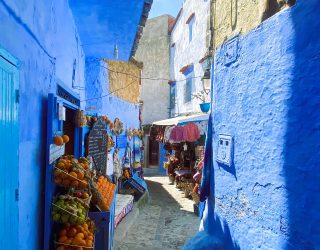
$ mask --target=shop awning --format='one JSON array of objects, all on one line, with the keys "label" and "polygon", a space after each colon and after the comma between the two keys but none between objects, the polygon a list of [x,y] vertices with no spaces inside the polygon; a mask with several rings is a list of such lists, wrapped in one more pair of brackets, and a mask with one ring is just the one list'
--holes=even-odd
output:
[{"label": "shop awning", "polygon": [[190,122],[196,122],[207,121],[209,117],[209,114],[199,113],[197,114],[195,114],[180,116],[164,120],[153,122],[153,125],[164,126],[168,126],[179,125],[184,124]]}]

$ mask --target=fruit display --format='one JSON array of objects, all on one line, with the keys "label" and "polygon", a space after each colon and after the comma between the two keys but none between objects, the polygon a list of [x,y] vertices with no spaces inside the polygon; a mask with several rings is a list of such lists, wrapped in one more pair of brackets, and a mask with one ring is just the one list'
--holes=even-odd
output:
[{"label": "fruit display", "polygon": [[94,237],[95,227],[94,223],[90,220],[88,220],[88,221],[80,225],[68,225],[68,224],[62,228],[59,232],[56,243],[59,246],[55,249],[57,250],[77,250],[92,249],[94,245]]},{"label": "fruit display", "polygon": [[76,190],[78,191],[70,191],[70,195],[73,195],[71,196],[76,197],[80,199],[84,202],[89,206],[90,205],[91,195],[88,191],[82,191]]},{"label": "fruit display", "polygon": [[56,166],[54,172],[54,178],[55,184],[61,186],[66,187],[70,187],[78,189],[83,189],[88,187],[88,183],[87,181],[89,177],[90,177],[88,172],[89,166],[89,161],[85,158],[81,158],[78,160],[74,159],[73,156],[62,156],[56,164]]},{"label": "fruit display", "polygon": [[92,182],[90,186],[92,194],[92,203],[96,204],[102,211],[109,211],[110,209],[116,186],[116,185],[109,181],[106,177],[102,176],[101,175],[98,179],[96,186],[93,182]]},{"label": "fruit display", "polygon": [[60,136],[56,135],[58,136],[54,136],[53,141],[54,144],[58,146],[62,146],[64,144],[69,142],[69,136],[67,135]]},{"label": "fruit display", "polygon": [[74,224],[82,224],[84,223],[86,219],[89,206],[79,198],[68,195],[59,195],[55,200],[52,207],[52,217],[54,221],[58,222]]}]

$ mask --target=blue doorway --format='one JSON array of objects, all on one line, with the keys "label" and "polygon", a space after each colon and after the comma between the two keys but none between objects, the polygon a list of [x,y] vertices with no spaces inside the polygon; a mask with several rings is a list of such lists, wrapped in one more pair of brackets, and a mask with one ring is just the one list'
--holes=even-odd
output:
[{"label": "blue doorway", "polygon": [[0,223],[0,244],[2,249],[18,249],[18,243],[17,239],[18,231],[18,206],[19,192],[18,188],[19,170],[18,166],[19,164],[19,128],[18,119],[19,85],[19,73],[17,67],[17,61],[6,52],[0,48],[0,137],[3,143],[0,144],[0,150],[1,154],[0,161]]}]

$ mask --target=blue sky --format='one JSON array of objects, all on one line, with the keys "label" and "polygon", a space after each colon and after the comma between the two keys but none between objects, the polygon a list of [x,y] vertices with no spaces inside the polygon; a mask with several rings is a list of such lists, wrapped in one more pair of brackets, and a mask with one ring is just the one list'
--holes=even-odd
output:
[{"label": "blue sky", "polygon": [[183,0],[154,0],[152,6],[151,10],[149,14],[149,18],[151,18],[165,14],[169,14],[173,16],[174,17],[176,17],[182,5]]}]

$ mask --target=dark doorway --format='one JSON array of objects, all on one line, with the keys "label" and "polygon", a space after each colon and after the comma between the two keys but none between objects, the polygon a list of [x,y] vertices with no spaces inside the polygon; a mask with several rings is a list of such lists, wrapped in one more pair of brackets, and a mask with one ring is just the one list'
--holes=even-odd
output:
[{"label": "dark doorway", "polygon": [[65,144],[65,154],[70,155],[74,155],[75,153],[75,146],[74,148],[75,142],[75,126],[74,122],[75,110],[67,108],[66,109],[66,119],[63,123],[63,132],[64,134],[69,136],[69,142]]},{"label": "dark doorway", "polygon": [[159,143],[158,141],[150,140],[149,138],[149,165],[152,166],[158,166],[159,164]]}]

